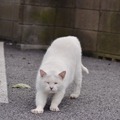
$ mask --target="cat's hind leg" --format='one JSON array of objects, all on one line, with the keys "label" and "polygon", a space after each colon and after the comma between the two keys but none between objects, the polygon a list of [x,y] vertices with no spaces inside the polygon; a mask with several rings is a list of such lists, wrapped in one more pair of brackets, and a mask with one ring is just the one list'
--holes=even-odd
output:
[{"label": "cat's hind leg", "polygon": [[76,71],[75,70],[75,75],[74,84],[75,82],[74,86],[74,90],[72,94],[71,93],[70,98],[74,99],[79,97],[81,88],[82,80],[82,70],[81,65],[78,65]]}]

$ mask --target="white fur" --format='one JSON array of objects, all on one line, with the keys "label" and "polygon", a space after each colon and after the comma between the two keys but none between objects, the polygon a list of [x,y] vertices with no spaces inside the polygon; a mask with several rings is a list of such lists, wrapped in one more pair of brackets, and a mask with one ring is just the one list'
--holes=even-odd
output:
[{"label": "white fur", "polygon": [[[46,105],[48,95],[51,94],[53,94],[52,102],[50,108],[51,111],[59,111],[59,109],[58,107],[62,100],[64,96],[66,89],[69,85],[71,83],[74,81],[75,85],[73,93],[69,96],[72,98],[76,98],[79,97],[80,93],[81,86],[82,80],[82,69],[88,73],[89,73],[88,69],[82,65],[81,58],[82,54],[81,53],[81,46],[79,41],[76,37],[70,36],[66,36],[68,37],[61,37],[55,40],[48,49],[45,55],[44,56],[42,63],[38,71],[36,85],[36,92],[37,90],[36,97],[36,108],[32,110],[31,109],[32,113],[43,113],[45,105]],[[52,91],[51,89],[52,87]]]}]

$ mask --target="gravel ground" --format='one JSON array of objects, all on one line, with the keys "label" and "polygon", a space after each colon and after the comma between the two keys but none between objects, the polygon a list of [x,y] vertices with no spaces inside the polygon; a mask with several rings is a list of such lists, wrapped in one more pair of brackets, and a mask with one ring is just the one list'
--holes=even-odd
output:
[{"label": "gravel ground", "polygon": [[[87,57],[83,57],[83,64],[89,69],[90,73],[89,75],[83,73],[83,82],[81,92],[81,94],[79,98],[74,100],[69,99],[69,94],[70,94],[72,90],[72,86],[69,87],[65,96],[65,97],[60,105],[60,112],[53,112],[49,111],[50,102],[50,98],[45,108],[45,112],[42,114],[36,115],[31,113],[30,110],[34,108],[35,106],[35,101],[34,103],[35,95],[35,80],[36,74],[44,54],[44,51],[38,50],[19,50],[12,46],[5,45],[5,53],[6,67],[7,77],[8,87],[9,103],[7,104],[0,104],[0,120],[120,120],[120,64],[119,62],[115,62],[103,60]],[[12,88],[13,84],[14,85],[18,83],[23,83],[31,85],[31,89],[20,89]]]}]

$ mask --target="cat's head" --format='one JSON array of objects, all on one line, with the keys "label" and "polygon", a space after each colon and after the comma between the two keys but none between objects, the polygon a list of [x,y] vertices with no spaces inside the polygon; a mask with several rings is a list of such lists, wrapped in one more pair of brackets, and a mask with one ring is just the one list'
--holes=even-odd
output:
[{"label": "cat's head", "polygon": [[59,90],[60,90],[63,84],[62,84],[66,74],[66,71],[63,71],[56,75],[48,75],[44,70],[40,70],[40,74],[42,82],[44,86],[45,91],[49,93],[55,93]]}]

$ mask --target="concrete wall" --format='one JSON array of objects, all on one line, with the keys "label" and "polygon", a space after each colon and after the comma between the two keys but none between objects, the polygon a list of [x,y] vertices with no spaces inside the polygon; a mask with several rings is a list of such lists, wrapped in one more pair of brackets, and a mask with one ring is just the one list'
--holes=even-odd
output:
[{"label": "concrete wall", "polygon": [[54,39],[61,36],[69,35],[73,35],[77,36],[80,40],[84,51],[90,54],[93,54],[99,56],[104,56],[108,57],[111,56],[114,58],[119,58],[120,54],[120,0],[10,0],[3,0],[0,4],[0,37],[5,39],[9,39],[15,42],[23,44],[42,45],[49,45],[53,39]]},{"label": "concrete wall", "polygon": [[[17,26],[19,19],[19,12],[20,0],[1,0],[0,3],[0,38],[3,39],[9,39],[13,40],[16,34]],[[18,42],[20,41],[18,40],[17,40]]]}]

